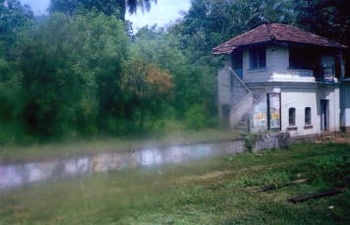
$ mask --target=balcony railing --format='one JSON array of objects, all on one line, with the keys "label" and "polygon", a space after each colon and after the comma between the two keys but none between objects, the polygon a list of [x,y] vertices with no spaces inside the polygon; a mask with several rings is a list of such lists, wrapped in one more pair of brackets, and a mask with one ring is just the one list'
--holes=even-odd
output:
[{"label": "balcony railing", "polygon": [[316,81],[323,82],[334,82],[335,80],[335,70],[334,66],[330,66],[328,67],[324,67],[318,68],[314,70],[314,74],[316,79]]}]

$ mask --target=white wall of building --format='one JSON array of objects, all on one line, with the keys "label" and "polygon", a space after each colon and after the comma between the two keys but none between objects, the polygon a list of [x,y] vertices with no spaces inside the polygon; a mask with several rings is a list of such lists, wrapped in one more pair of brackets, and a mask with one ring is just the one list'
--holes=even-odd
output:
[{"label": "white wall of building", "polygon": [[325,91],[325,99],[327,99],[329,100],[330,124],[330,131],[336,132],[334,131],[340,131],[340,92],[338,87],[333,89],[330,88]]},{"label": "white wall of building", "polygon": [[218,72],[218,100],[220,104],[220,105],[225,104],[231,104],[231,94],[232,96],[231,89],[231,83],[230,74],[227,67],[225,67]]},{"label": "white wall of building", "polygon": [[[243,80],[252,91],[256,99],[263,94],[275,92],[281,93],[281,131],[288,131],[294,136],[301,135],[316,134],[321,133],[321,100],[328,100],[328,131],[340,131],[340,121],[342,121],[342,126],[346,126],[350,127],[350,97],[344,98],[349,107],[341,111],[340,98],[340,90],[337,84],[321,84],[316,81],[312,70],[301,70],[289,69],[289,46],[273,45],[266,46],[266,68],[255,70],[250,70],[250,62],[249,49],[243,49]],[[220,103],[227,103],[229,98],[228,93],[228,88],[224,84],[228,77],[219,76],[219,86],[224,87],[225,93],[219,93]],[[335,59],[333,55],[328,53],[320,56],[320,61],[321,65],[326,67],[333,66]],[[289,125],[289,108],[296,108],[296,126],[292,129]],[[305,108],[310,106],[311,112],[312,126],[305,126]],[[230,54],[225,56],[226,66],[231,66],[232,59]],[[344,96],[350,96],[350,87],[344,92]]]},{"label": "white wall of building", "polygon": [[271,63],[273,63],[273,72],[270,81],[283,82],[315,82],[315,79],[313,75],[313,71],[312,70],[290,69],[289,66],[289,48],[286,46],[271,46],[270,49],[271,53],[273,53],[272,59],[273,59]]},{"label": "white wall of building", "polygon": [[[339,120],[340,111],[339,100],[339,87],[331,87],[319,88],[317,84],[315,87],[310,86],[308,89],[294,88],[283,88],[281,94],[282,127],[282,131],[289,131],[293,135],[301,135],[316,134],[321,132],[321,99],[329,100],[328,113],[328,120],[329,131],[340,131]],[[289,126],[289,108],[296,108],[296,124],[295,128]],[[311,123],[312,127],[308,126],[305,126],[305,108],[310,106],[311,110]]]},{"label": "white wall of building", "polygon": [[[257,70],[250,70],[249,57],[249,49],[243,50],[243,69],[244,73],[243,78],[246,83],[273,82],[315,82],[315,78],[312,70],[292,69],[289,68],[289,50],[288,46],[272,45],[266,46],[266,68]],[[334,65],[334,55],[326,54],[321,56],[321,65],[327,67]]]},{"label": "white wall of building", "polygon": [[[292,135],[302,135],[320,133],[320,121],[318,105],[317,99],[317,95],[315,90],[311,91],[305,91],[298,89],[292,89],[281,92],[281,100],[282,122],[282,130],[285,131],[289,130]],[[311,122],[312,128],[304,128],[305,124],[304,119],[305,117],[304,112],[306,107],[311,107],[311,116],[312,120]],[[295,129],[289,126],[289,108],[296,108],[296,120]]]},{"label": "white wall of building", "polygon": [[249,49],[247,49],[243,50],[243,81],[246,83],[253,83],[266,82],[270,81],[273,69],[271,66],[272,64],[272,59],[273,55],[270,49],[270,47],[266,47],[266,68],[261,69],[253,70],[250,69],[250,62]]},{"label": "white wall of building", "polygon": [[[279,83],[251,84],[247,86],[254,92],[265,92],[265,97],[267,93],[281,93],[281,130],[290,132],[292,136],[315,134],[321,133],[321,100],[328,100],[328,131],[339,131],[340,127],[339,123],[340,117],[340,103],[339,94],[340,88],[336,85],[325,85],[314,83],[290,83],[283,82]],[[296,108],[296,125],[292,127],[289,126],[289,108]],[[305,107],[311,107],[311,127],[305,124]],[[253,132],[261,130],[261,127],[254,127],[255,122],[253,114],[251,124],[251,131]],[[266,98],[262,104],[267,104]]]}]

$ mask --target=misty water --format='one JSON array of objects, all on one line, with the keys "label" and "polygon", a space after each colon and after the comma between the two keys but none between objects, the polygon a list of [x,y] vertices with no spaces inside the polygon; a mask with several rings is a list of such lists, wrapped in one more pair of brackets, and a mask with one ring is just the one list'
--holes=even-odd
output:
[{"label": "misty water", "polygon": [[18,187],[34,183],[46,181],[56,181],[64,179],[116,170],[121,170],[127,168],[142,168],[168,164],[174,164],[214,156],[234,154],[242,151],[242,145],[241,141],[226,142],[207,144],[181,145],[165,147],[158,147],[141,149],[132,151],[120,152],[112,152],[100,153],[92,155],[77,157],[43,161],[37,161],[21,163],[0,164],[0,190],[6,190],[11,188]]}]

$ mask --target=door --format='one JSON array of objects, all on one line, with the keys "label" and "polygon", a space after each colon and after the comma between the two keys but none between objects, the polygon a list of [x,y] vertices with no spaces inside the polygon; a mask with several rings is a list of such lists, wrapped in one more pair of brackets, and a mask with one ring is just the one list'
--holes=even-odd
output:
[{"label": "door", "polygon": [[327,131],[329,129],[328,125],[329,117],[328,119],[328,114],[329,100],[321,100],[320,104],[321,110],[321,131]]}]

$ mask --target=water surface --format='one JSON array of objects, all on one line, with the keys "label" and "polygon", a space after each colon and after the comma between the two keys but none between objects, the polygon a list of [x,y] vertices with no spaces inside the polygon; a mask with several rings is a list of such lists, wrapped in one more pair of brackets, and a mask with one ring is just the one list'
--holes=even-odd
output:
[{"label": "water surface", "polygon": [[174,164],[213,156],[233,154],[243,151],[243,141],[235,141],[207,144],[181,145],[176,146],[147,148],[128,152],[113,152],[99,153],[93,155],[62,159],[43,161],[37,161],[22,163],[0,164],[0,190],[4,190],[29,184],[42,181],[54,181],[68,178],[76,176],[80,176],[127,168],[141,168],[169,164]]}]

